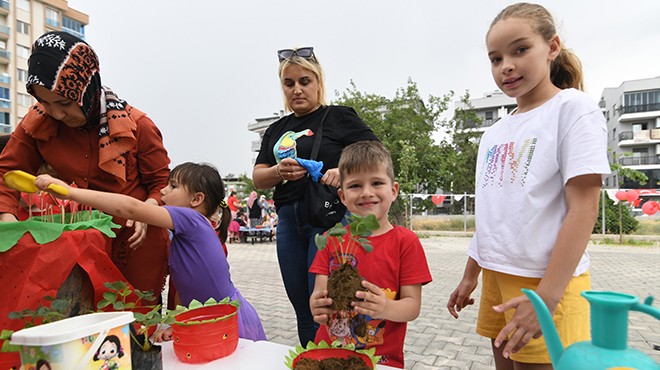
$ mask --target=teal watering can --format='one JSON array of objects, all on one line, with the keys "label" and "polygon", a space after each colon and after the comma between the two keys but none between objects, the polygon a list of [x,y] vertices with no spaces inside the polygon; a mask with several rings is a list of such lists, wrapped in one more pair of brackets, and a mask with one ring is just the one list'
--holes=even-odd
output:
[{"label": "teal watering can", "polygon": [[543,300],[533,290],[522,289],[523,293],[529,298],[533,305],[555,370],[569,370],[573,369],[588,370],[622,369],[653,370],[660,370],[660,365],[651,358],[640,351],[627,347],[628,327],[628,314],[630,310],[644,312],[660,320],[660,309],[651,306],[653,298],[649,296],[644,303],[640,303],[637,297],[623,293],[599,291],[585,291],[580,294],[590,302],[591,326],[591,332],[592,340],[575,343],[564,349],[560,340],[549,311]]}]

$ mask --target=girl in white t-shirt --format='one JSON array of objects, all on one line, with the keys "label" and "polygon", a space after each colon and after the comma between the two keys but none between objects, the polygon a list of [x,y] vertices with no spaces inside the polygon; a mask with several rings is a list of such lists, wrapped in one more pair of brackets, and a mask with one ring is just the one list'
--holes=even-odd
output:
[{"label": "girl in white t-shirt", "polygon": [[582,71],[579,59],[563,46],[556,32],[552,16],[541,5],[520,3],[505,8],[494,20],[486,36],[487,48],[494,80],[500,89],[509,96],[516,98],[518,108],[486,130],[480,142],[476,173],[476,232],[468,251],[468,262],[462,279],[446,304],[449,311],[456,319],[460,310],[475,302],[471,297],[482,271],[482,290],[477,328],[479,334],[491,339],[497,369],[552,369],[535,311],[530,302],[519,290],[524,287],[534,289],[553,312],[564,345],[589,338],[589,304],[578,293],[590,289],[589,262],[586,247],[597,216],[602,176],[610,173],[607,155],[607,132],[604,118],[598,107],[582,90]]}]

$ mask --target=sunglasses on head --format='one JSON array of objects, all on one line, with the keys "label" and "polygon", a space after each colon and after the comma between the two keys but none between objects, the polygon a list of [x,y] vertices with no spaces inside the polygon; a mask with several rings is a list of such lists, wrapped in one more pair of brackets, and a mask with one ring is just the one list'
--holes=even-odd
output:
[{"label": "sunglasses on head", "polygon": [[294,56],[298,56],[302,58],[309,59],[314,59],[313,47],[302,47],[304,48],[292,49],[286,49],[278,50],[277,54],[280,62],[286,59],[288,59]]}]

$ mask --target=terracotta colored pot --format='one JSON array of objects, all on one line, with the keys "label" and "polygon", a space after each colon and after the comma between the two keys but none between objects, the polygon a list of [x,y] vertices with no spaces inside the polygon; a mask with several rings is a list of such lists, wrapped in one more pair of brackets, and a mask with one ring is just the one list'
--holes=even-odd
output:
[{"label": "terracotta colored pot", "polygon": [[21,361],[20,352],[0,352],[0,369],[11,369],[18,370],[21,366]]},{"label": "terracotta colored pot", "polygon": [[172,325],[173,348],[177,357],[184,363],[200,363],[209,362],[229,355],[234,352],[238,344],[238,325],[237,308],[229,304],[219,304],[190,310],[176,316],[176,323]]},{"label": "terracotta colored pot", "polygon": [[361,353],[346,349],[338,348],[319,348],[315,349],[311,349],[299,354],[292,362],[293,369],[300,359],[305,358],[315,360],[322,360],[330,358],[346,359],[350,357],[357,357],[363,360],[366,366],[373,368],[374,366],[370,358],[366,355]]}]

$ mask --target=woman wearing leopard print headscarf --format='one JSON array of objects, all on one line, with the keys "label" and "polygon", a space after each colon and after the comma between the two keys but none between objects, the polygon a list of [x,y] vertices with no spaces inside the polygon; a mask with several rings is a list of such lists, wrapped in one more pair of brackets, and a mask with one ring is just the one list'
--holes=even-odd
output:
[{"label": "woman wearing leopard print headscarf", "polygon": [[[92,48],[84,41],[66,32],[48,32],[35,41],[28,63],[28,81],[25,88],[37,101],[17,126],[0,158],[0,176],[10,170],[18,169],[35,174],[42,164],[48,164],[61,179],[80,188],[86,188],[129,195],[146,202],[160,203],[160,189],[167,185],[170,160],[163,145],[161,133],[149,117],[120,98],[108,88],[101,85],[98,59]],[[114,218],[114,222],[122,226],[112,244],[112,259],[128,281],[135,287],[142,290],[152,290],[158,297],[163,286],[167,269],[167,250],[169,241],[167,230],[128,220]],[[0,221],[16,221],[19,194],[0,182]]]}]

